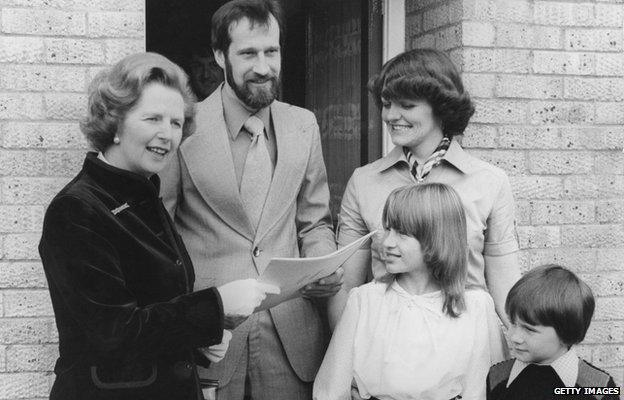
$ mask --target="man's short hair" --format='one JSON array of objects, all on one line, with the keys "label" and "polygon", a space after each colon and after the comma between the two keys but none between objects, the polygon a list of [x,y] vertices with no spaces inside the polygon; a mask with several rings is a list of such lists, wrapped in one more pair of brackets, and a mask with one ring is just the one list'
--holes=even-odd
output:
[{"label": "man's short hair", "polygon": [[274,0],[233,0],[220,7],[213,15],[211,25],[211,45],[214,50],[219,50],[226,54],[231,43],[230,30],[231,24],[239,21],[245,18],[249,19],[252,29],[255,24],[268,26],[271,15],[276,19],[280,30],[280,40],[282,40],[282,15],[281,6]]},{"label": "man's short hair", "polygon": [[579,343],[583,340],[591,322],[595,306],[595,301],[591,290],[587,284],[577,277],[574,273],[559,265],[549,264],[535,268],[524,275],[511,289],[506,300],[505,309],[512,323],[519,319],[529,324],[553,327],[561,341],[569,346]]}]

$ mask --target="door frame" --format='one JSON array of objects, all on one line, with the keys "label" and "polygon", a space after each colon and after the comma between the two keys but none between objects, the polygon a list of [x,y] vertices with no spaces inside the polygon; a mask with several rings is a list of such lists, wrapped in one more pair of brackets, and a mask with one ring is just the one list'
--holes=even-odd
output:
[{"label": "door frame", "polygon": [[[383,63],[395,56],[405,51],[405,0],[384,0],[383,23]],[[392,143],[385,124],[382,123],[383,129],[382,138],[382,157],[390,152],[394,146]]]}]

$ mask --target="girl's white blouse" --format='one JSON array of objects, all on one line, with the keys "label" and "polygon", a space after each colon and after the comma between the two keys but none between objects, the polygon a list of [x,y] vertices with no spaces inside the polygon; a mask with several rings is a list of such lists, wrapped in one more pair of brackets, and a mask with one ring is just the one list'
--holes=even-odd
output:
[{"label": "girl's white blouse", "polygon": [[349,400],[352,381],[356,383],[361,397],[366,399],[373,396],[383,400],[448,400],[460,394],[464,400],[485,399],[487,373],[491,365],[504,359],[504,340],[490,295],[482,290],[467,290],[465,295],[466,309],[458,318],[452,318],[442,311],[444,299],[440,291],[422,295],[410,295],[395,280],[392,284],[372,282],[351,290],[347,304],[314,383],[313,396],[315,400]]}]

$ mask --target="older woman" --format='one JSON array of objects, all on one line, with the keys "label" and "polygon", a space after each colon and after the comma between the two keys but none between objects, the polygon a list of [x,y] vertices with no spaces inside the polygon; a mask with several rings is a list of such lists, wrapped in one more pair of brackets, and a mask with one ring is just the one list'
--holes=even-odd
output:
[{"label": "older woman", "polygon": [[191,293],[194,279],[193,267],[184,246],[160,200],[158,172],[164,167],[184,136],[190,133],[193,125],[193,98],[188,89],[186,75],[179,67],[160,55],[144,53],[127,57],[95,78],[90,88],[88,114],[80,127],[97,152],[89,153],[80,172],[53,200],[47,210],[39,249],[48,282],[58,328],[60,355],[55,368],[56,378],[50,399],[199,399],[200,393],[195,364],[206,365],[219,357],[215,348],[201,353],[193,349],[221,343],[224,328],[232,328],[250,314],[272,288],[250,279]]},{"label": "older woman", "polygon": [[[506,295],[511,287],[520,277],[514,223],[514,204],[508,178],[502,170],[466,153],[454,138],[463,133],[474,111],[474,107],[462,83],[459,73],[449,58],[442,52],[431,49],[417,49],[400,54],[386,63],[380,74],[371,81],[368,88],[381,105],[381,113],[395,147],[389,154],[379,160],[355,170],[346,188],[342,201],[337,237],[339,246],[343,246],[380,227],[383,206],[389,193],[397,187],[428,182],[446,183],[458,192],[465,207],[468,233],[468,284],[488,288],[493,298],[498,315],[507,324],[504,308]],[[380,247],[381,234],[374,237],[370,249],[362,250],[345,264],[345,288],[333,298],[330,310],[331,323],[336,324],[345,304],[347,291],[373,277],[377,278],[385,274]]]}]

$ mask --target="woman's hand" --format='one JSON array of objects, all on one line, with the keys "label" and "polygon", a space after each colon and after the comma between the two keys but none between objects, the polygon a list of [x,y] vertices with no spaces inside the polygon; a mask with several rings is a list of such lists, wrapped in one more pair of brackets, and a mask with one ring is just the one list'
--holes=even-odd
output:
[{"label": "woman's hand", "polygon": [[255,279],[247,279],[243,280],[239,280],[227,283],[217,288],[221,297],[222,301],[225,318],[225,329],[233,329],[245,320],[261,303],[266,297],[267,293],[276,294],[280,293],[279,287],[265,283],[260,282]]}]

